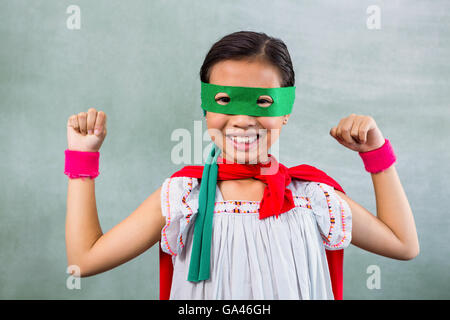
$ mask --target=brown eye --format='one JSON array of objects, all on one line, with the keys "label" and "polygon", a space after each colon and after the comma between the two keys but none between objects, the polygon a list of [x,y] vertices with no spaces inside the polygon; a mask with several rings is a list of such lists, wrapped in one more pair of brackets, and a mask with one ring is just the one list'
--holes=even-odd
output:
[{"label": "brown eye", "polygon": [[269,96],[265,95],[263,95],[259,97],[257,101],[258,106],[263,107],[268,107],[273,103],[273,99]]},{"label": "brown eye", "polygon": [[225,93],[218,93],[217,95],[216,93],[215,100],[216,102],[221,105],[227,105],[230,101],[230,97]]}]

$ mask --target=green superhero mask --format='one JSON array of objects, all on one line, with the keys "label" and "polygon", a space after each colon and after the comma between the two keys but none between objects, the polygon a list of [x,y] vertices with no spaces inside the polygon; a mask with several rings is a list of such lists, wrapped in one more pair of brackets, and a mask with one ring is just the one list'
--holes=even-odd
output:
[{"label": "green superhero mask", "polygon": [[[205,116],[207,111],[226,114],[240,114],[254,116],[273,117],[286,115],[291,113],[295,98],[295,86],[287,87],[267,88],[228,86],[223,86],[201,82],[201,98],[202,102],[201,106]],[[266,107],[258,105],[257,101],[262,96],[270,96],[274,102],[270,106]],[[230,101],[224,105],[218,103],[215,99],[216,95],[222,92],[228,94]]]}]

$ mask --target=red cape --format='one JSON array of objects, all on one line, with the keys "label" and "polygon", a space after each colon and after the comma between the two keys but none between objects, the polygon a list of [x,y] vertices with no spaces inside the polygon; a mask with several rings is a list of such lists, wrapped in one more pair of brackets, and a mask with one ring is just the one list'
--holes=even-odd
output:
[{"label": "red cape", "polygon": [[[335,300],[342,300],[343,296],[343,249],[337,250],[326,250],[327,260],[329,268],[333,292]],[[324,172],[312,166],[303,164],[288,169],[291,177],[302,180],[325,183],[344,193],[345,193],[341,186]],[[160,244],[159,246],[160,270],[160,300],[168,300],[170,297],[170,293],[173,273],[172,256],[162,251]],[[185,177],[202,178],[203,166],[186,166],[175,173],[170,177]]]}]

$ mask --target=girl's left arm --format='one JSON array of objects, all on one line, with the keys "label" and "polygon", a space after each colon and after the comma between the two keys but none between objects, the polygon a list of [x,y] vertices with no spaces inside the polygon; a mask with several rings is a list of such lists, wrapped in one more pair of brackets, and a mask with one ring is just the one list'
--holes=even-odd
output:
[{"label": "girl's left arm", "polygon": [[[377,173],[371,173],[375,194],[377,215],[375,216],[369,211],[340,191],[335,190],[348,204],[352,212],[352,244],[371,252],[395,259],[410,260],[417,256],[419,252],[419,244],[413,214],[394,165],[392,165],[387,169]],[[340,143],[350,149],[359,152],[365,152],[380,148],[385,140],[373,118],[369,116],[351,114],[351,115],[341,120],[338,125],[330,130],[330,134]]]}]

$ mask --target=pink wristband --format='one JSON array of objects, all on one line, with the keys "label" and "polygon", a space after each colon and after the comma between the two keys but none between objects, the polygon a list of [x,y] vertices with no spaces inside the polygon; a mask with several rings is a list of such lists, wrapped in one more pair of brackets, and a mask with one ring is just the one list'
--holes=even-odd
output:
[{"label": "pink wristband", "polygon": [[396,159],[394,152],[389,140],[385,138],[385,143],[380,148],[366,152],[359,152],[364,164],[366,171],[373,173],[377,173],[385,170],[395,163]]},{"label": "pink wristband", "polygon": [[66,149],[65,152],[65,168],[64,172],[70,179],[79,178],[89,177],[94,180],[99,174],[99,152],[89,152],[77,151]]}]

